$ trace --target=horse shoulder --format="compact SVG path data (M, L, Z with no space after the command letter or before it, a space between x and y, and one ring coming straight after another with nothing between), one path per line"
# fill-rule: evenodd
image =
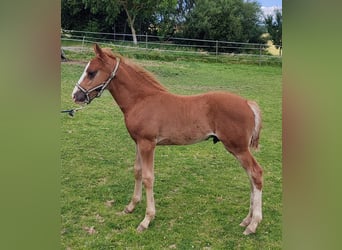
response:
M164 103L168 103L164 95L160 94L161 95L149 96L138 101L129 111L124 114L125 122L128 131L132 137L136 137L139 134L144 133L149 134L153 136L157 133L159 122L165 114L165 107Z

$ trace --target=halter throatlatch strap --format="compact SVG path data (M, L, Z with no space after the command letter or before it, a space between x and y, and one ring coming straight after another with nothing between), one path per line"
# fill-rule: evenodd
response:
M114 69L107 80L99 85L88 90L87 90L80 86L80 85L78 82L76 85L78 88L80 90L85 94L86 98L86 103L88 104L95 98L96 98L100 97L105 89L112 80L115 77L119 67L120 62L120 58L118 56L116 59L117 62L116 65ZM90 98L89 94L94 91L98 91L97 95L92 98Z

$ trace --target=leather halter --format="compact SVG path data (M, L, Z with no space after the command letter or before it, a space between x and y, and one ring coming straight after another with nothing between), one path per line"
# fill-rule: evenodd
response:
M86 99L85 103L88 104L94 99L100 97L105 89L114 77L115 77L119 67L120 62L120 58L118 56L116 59L116 65L114 69L107 80L99 85L88 90L87 90L80 86L80 82L76 84L77 88L85 94L86 98ZM95 96L91 98L89 95L89 94L94 91L95 91L99 92Z

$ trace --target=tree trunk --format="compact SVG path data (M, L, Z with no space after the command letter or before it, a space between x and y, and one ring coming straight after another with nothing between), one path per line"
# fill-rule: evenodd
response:
M137 41L136 32L132 24L131 26L130 26L133 38L133 41L134 45L137 45Z
M132 33L133 41L134 45L137 45L137 40L135 28L134 29L135 16L131 17L131 16L128 11L127 7L124 6L124 8L126 12L128 19L128 23L130 27Z

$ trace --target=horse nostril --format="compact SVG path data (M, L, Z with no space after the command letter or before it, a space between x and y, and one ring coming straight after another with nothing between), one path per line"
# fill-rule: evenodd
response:
M73 96L73 100L76 102L85 102L86 98L86 96L83 92L79 91L78 91L74 93Z

